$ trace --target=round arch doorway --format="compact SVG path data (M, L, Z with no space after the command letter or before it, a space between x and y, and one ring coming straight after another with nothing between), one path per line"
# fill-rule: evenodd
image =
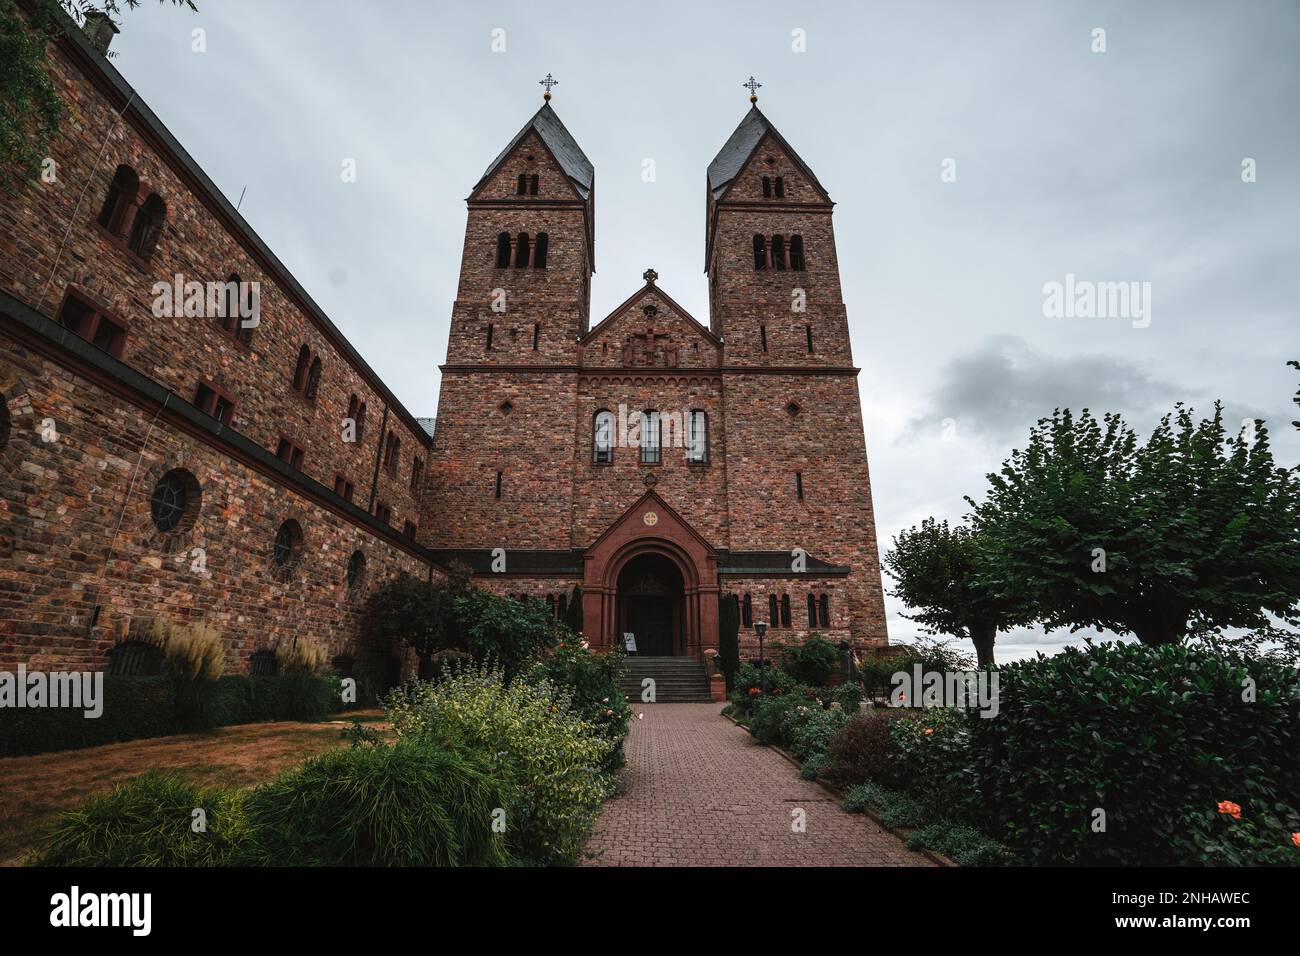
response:
M660 554L647 553L631 558L619 573L617 583L617 626L620 634L629 632L634 633L638 656L667 656L685 653L684 634L685 587L681 572L673 561Z

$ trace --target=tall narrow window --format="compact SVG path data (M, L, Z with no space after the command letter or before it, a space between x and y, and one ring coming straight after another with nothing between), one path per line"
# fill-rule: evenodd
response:
M422 485L424 463L421 457L416 454L413 458L410 489L417 494L421 491Z
M496 268L505 268L510 265L511 257L511 248L510 235L505 232L500 232L497 239Z
M540 323L534 323L532 348L535 352L539 349L540 335Z
M98 218L99 225L117 236L122 234L132 205L136 199L139 191L139 179L133 169L126 165L119 165L111 182Z
M769 176L764 176L762 179L762 192L764 198L770 198L772 193L772 182Z
M707 413L701 409L690 410L687 431L687 458L688 462L700 464L708 461L707 449L708 445L707 434L708 430Z
M784 198L785 194L785 190L783 177L778 176L775 180L774 185L774 194L776 198Z
M503 477L503 471L497 471L495 479L495 499L502 499Z
M568 603L566 595L562 593L558 595L557 604L557 618L563 620L567 614Z
M308 400L315 401L318 393L322 369L322 364L320 359L317 355L312 361L308 372L305 389L305 395Z
M310 349L306 344L302 344L299 351L293 379L293 389L301 393L305 388L310 361Z
M767 268L767 255L766 240L764 236L760 235L753 236L753 245L754 267L757 270L763 270Z
M786 258L786 249L784 237L778 234L773 236L771 241L772 245L771 251L773 267L778 271L785 271L788 264Z
M660 433L660 413L655 410L647 410L642 413L639 441L640 447L640 461L645 464L658 464L661 460Z
M613 436L615 421L613 412L606 410L601 410L596 413L593 430L593 462L599 464L607 464L612 462Z
M743 595L742 608L742 623L744 627L753 627L753 613L752 598L751 594L747 593Z
M790 255L790 267L792 271L806 271L806 262L804 250L803 240L801 235L795 235L790 237L789 253Z
M366 403L361 402L358 407L355 418L356 422L355 434L356 442L359 443L363 442L366 411Z
M527 190L527 176L524 174L519 174L517 181L517 195L524 195Z
M538 196L539 178L538 174L532 174L529 179L529 194Z
M491 351L493 348L494 326L492 323L488 323L486 330L486 340L485 347L487 351Z
M514 264L515 268L526 268L529 264L530 243L528 234L520 232L517 237L516 241L515 260Z
M796 471L795 475L796 483L796 490L797 500L804 501L804 492L802 472Z
M760 330L761 352L767 352L768 348L767 343L767 331L765 325L760 325Z
M778 600L775 594L769 595L769 627L776 628L780 626L780 620L778 606Z
M821 593L819 600L819 618L821 627L830 627L829 596L825 593Z
M816 599L814 594L809 593L807 597L807 619L809 628L817 626L817 616Z
M792 627L791 604L790 599L788 594L783 594L781 598L780 608L781 618L781 625L784 629Z
M549 235L545 232L541 232L536 237L533 259L533 267L541 269L546 267L549 242Z
M547 612L552 617L556 617L556 600L554 594L547 594L546 599Z
M151 193L140 207L133 222L127 248L139 257L147 260L153 255L161 234L166 214L166 205L156 193Z
M813 336L813 328L811 324L806 324L806 335L807 351L810 353L814 351Z

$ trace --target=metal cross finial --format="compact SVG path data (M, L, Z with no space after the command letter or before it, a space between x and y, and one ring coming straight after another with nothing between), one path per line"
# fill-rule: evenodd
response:
M559 81L554 79L549 71L547 75L543 80L539 81L539 85L543 85L545 89L544 99L548 101L551 97L551 89L555 86L559 84Z
M762 86L752 74L748 81L741 86L750 90L750 99L751 103L756 103L757 99L756 90Z
M652 267L642 274L648 284L654 284L658 278L658 274Z

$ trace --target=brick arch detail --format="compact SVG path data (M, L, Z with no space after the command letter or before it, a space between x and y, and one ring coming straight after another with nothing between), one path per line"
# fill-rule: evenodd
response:
M673 562L681 574L684 586L685 618L684 653L702 660L705 650L718 646L718 583L716 550L654 491L648 491L603 533L584 555L583 614L585 635L596 649L608 650L618 646L622 636L617 632L617 586L619 574L632 559L647 554L659 555ZM653 524L647 524L644 517L652 511L657 517Z

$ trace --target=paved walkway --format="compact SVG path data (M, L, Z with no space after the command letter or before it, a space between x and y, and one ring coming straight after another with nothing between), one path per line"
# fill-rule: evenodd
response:
M845 813L831 794L816 783L801 779L797 769L776 751L756 744L747 732L719 715L722 704L634 704L631 731L625 745L628 765L623 772L623 793L605 805L588 845L586 865L629 866L927 866L934 865L863 815ZM795 810L805 811L805 832L794 832Z

